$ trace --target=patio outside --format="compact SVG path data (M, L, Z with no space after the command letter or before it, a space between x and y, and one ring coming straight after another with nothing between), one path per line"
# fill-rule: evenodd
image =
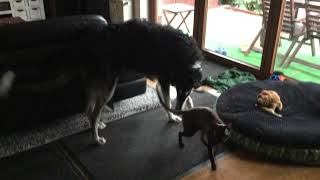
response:
M217 1L213 0L209 2L209 7L207 17L206 31L205 44L205 48L213 52L219 53L238 60L239 61L256 66L258 68L260 67L262 55L262 49L258 40L253 51L252 49L247 57L243 52L251 43L262 27L262 19L261 12L249 10L242 6L218 5ZM318 69L293 62L287 67L279 67L279 64L283 56L292 42L289 40L281 39L281 44L278 49L274 70L283 72L285 75L301 81L310 81L320 83L320 70ZM296 58L305 60L320 65L320 43L317 38L315 41L315 55L312 57L310 45L304 44L295 57ZM186 33L192 35L194 13L192 11L185 21L191 32L188 32L185 26L181 25L179 29ZM170 25L176 28L180 25L182 18L177 15ZM194 1L186 0L181 0L177 3L185 3L193 6ZM167 25L167 21L163 18L159 18L159 22ZM170 1L169 3L164 1L157 6L160 8L162 4L175 3ZM304 15L303 11L299 10L299 16ZM162 17L162 11L160 10L158 16ZM285 36L287 35L282 33L281 36ZM169 14L167 18L171 18Z

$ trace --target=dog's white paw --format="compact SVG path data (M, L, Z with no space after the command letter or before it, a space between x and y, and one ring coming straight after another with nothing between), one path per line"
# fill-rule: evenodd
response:
M100 145L104 145L106 143L106 139L102 137L100 137L97 139L97 143Z
M98 124L98 128L101 129L105 129L106 128L106 124L103 122L99 122Z
M173 122L181 122L182 120L182 118L180 116L173 114L170 115L170 120L168 121Z

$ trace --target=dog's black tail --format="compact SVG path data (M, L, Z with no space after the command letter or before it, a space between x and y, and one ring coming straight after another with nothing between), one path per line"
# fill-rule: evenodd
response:
M169 108L164 102L163 99L163 95L160 89L159 83L157 83L156 87L157 95L159 99L160 104L168 111L173 113L179 115L183 113L183 111L181 111Z

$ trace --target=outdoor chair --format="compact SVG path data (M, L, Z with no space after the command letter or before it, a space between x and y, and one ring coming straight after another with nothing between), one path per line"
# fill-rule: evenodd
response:
M296 55L306 41L310 40L312 45L314 45L314 39L319 39L320 41L320 0L306 0L305 2L306 20L305 25L306 23L306 31L304 37L300 42L290 57L283 66L286 68L293 62L294 62L318 69L320 69L320 65L300 59L295 58ZM314 47L312 47L312 51L314 52L315 51Z
M292 40L292 43L288 49L282 61L284 61L290 53L294 46L294 45L304 33L305 31L305 27L303 23L305 20L304 18L300 19L297 19L297 17L298 7L295 7L296 1L297 0L287 0L285 6L282 25L281 32L287 33L289 35L288 38L281 36L282 39ZM248 55L253 48L260 36L260 46L263 46L264 42L265 34L267 26L270 8L270 0L262 0L262 27L250 45L247 50L245 50L243 54Z

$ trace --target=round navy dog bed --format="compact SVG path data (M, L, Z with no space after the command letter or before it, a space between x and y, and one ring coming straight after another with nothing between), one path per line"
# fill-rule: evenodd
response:
M241 84L229 89L220 96L217 103L217 112L222 119L227 123L232 123L232 129L229 141L250 151L258 153L274 159L282 160L299 163L310 164L320 164L320 85L312 83L294 82L285 81L285 82L266 80L268 81L259 81L251 83ZM257 95L262 89L272 90L276 91L280 95L283 105L283 109L280 113L284 117L280 118L260 110L256 105Z

